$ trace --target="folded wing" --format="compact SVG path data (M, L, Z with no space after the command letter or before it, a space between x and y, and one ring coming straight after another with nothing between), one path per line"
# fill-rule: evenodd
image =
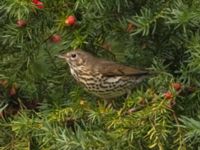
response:
M149 75L149 72L145 70L142 70L130 67L123 65L108 61L102 61L104 62L100 62L98 63L103 63L103 65L97 65L100 66L105 66L103 69L102 67L100 68L99 66L98 71L100 72L105 76L111 76L109 77L116 76L141 76L145 75L143 76Z

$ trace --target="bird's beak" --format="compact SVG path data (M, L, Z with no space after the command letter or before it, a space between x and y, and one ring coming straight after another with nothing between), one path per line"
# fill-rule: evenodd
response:
M68 62L69 61L69 57L65 54L60 54L55 56L58 56L56 57L63 59Z
M62 59L66 59L67 58L63 55L56 55L57 57Z

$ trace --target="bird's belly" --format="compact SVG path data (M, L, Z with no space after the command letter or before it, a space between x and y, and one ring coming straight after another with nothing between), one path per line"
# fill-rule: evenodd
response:
M119 76L115 77L105 77L100 74L95 76L90 75L86 74L77 74L76 71L72 70L71 71L71 72L74 77L77 81L83 85L87 91L96 95L102 98L108 99L118 97L123 95L127 93L134 87L137 82L135 78Z
M90 92L98 96L106 99L113 98L121 96L125 94L134 87L133 84L134 83L130 81L132 80L122 80L122 77L111 77L109 78L103 78L98 82L87 82L85 85L86 89Z
M115 89L115 90L110 91L112 90L108 91L91 91L92 93L100 97L105 99L109 99L121 96L127 93L128 90L124 90L123 88L123 90L119 89Z

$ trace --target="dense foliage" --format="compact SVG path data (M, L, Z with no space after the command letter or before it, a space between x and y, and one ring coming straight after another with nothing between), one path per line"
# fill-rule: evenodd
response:
M27 0L0 0L0 7L0 125L0 150L39 150L98 149L129 149L137 150L156 149L163 150L174 149L183 150L187 149L191 150L199 148L200 142L200 0L194 0L95 0L91 1L85 0L42 0L42 7L37 6L35 1ZM98 56L126 64L143 68L148 68L157 73L151 77L133 92L131 96L117 98L112 107L106 107L103 100L88 93L76 83L70 74L68 66L55 56L60 53L69 51L77 48L81 48ZM66 18L71 15L76 17L76 25L66 25ZM61 39L51 39L55 34ZM173 84L179 85L178 90Z

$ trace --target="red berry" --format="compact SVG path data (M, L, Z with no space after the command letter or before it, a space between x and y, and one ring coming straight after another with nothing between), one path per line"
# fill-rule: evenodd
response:
M13 83L9 91L9 96L13 96L16 95L17 91L17 84L15 83Z
M33 3L36 4L40 1L38 0L32 0Z
M20 19L19 21L18 19L16 23L17 27L22 28L26 26L27 24L26 20L24 20Z
M37 1L39 2L35 3L37 7L37 8L42 9L44 8L44 6L43 2Z
M172 83L172 87L177 91L179 91L182 87L181 83Z
M163 94L163 95L165 99L170 100L173 98L173 94L169 91L168 91Z
M59 43L61 40L61 36L57 34L55 34L51 36L50 40L54 43Z
M9 91L9 96L13 96L16 95L16 89L13 85Z
M65 24L71 26L73 26L76 22L76 17L71 15L70 17L69 15L65 21Z

